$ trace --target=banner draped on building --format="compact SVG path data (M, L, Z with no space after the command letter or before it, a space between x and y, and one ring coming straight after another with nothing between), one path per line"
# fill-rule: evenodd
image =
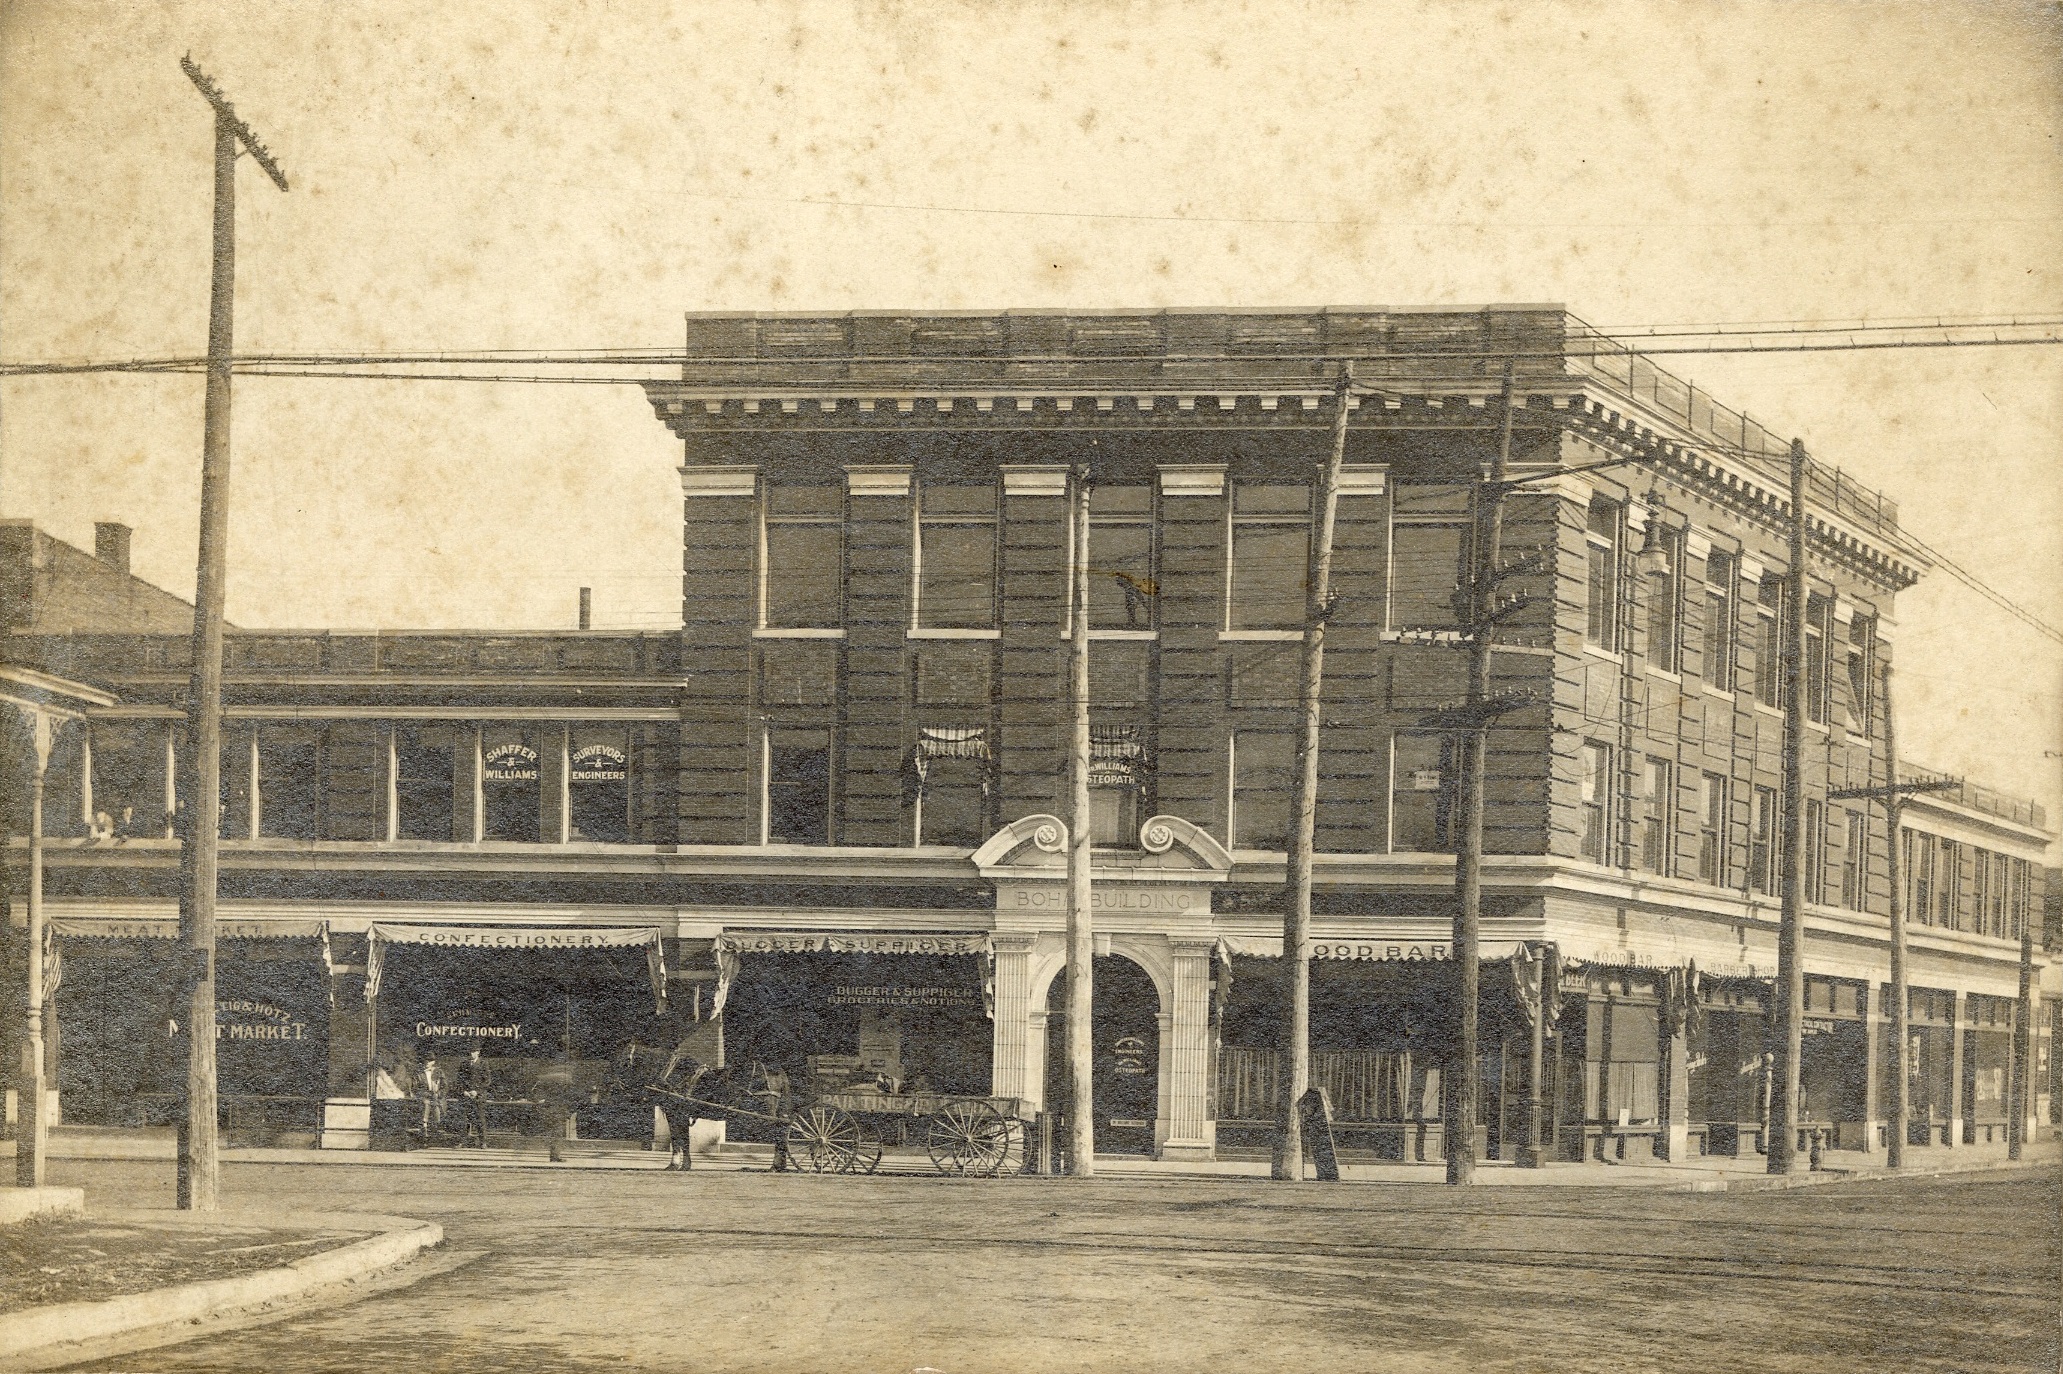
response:
M371 1004L379 995L387 946L395 944L420 945L438 948L512 952L535 951L577 951L645 946L656 1008L663 1012L666 1002L663 932L659 927L616 928L470 927L412 925L376 923L370 925L364 1001Z

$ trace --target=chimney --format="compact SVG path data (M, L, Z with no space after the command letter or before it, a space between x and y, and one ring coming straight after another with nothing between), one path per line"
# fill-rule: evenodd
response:
M130 572L131 527L115 522L95 522L95 557L124 575Z
M592 590L588 587L580 587L579 592L578 629L584 631L591 630L592 602Z

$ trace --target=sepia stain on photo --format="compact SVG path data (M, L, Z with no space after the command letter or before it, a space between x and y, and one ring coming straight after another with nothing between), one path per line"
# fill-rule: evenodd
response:
M1 1369L732 1371L1794 1369L1831 1361L1962 1372L2057 1367L2063 1101L2063 628L2063 281L2063 18L2055 4L958 4L16 4L0 9L0 761Z

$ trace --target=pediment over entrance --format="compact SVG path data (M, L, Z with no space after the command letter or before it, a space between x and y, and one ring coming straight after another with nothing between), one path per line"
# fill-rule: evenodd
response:
M1096 848L1092 857L1092 877L1097 881L1210 883L1224 880L1233 862L1230 853L1204 830L1179 817L1158 814L1142 824L1138 849ZM1036 813L1005 825L973 854L973 861L986 879L1062 878L1066 872L1067 826L1056 816Z

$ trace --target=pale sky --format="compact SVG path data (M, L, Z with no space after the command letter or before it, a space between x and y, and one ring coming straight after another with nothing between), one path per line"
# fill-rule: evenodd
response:
M2063 309L2063 20L2055 3L1724 3L1001 4L139 3L13 3L0 8L0 356L9 361L202 353L206 339L211 113L177 65L186 51L215 76L290 174L283 196L248 161L240 168L237 347L243 352L675 346L685 310L1560 303L1599 326L2054 313ZM594 586L599 626L662 629L679 623L677 447L636 389L244 378L237 383L229 614L240 625L570 627L578 585ZM1668 368L1898 499L1908 528L2053 624L2063 624L2063 348L1666 358ZM201 380L110 377L0 381L0 509L89 547L96 518L134 524L138 572L190 595L197 524ZM1896 635L1903 753L2043 801L2063 823L2063 650L1940 572L1899 601Z

